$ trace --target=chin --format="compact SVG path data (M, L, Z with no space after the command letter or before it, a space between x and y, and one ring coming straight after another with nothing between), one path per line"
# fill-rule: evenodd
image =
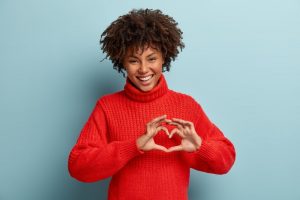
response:
M146 92L150 91L155 87L151 86L149 87L139 87L140 90Z

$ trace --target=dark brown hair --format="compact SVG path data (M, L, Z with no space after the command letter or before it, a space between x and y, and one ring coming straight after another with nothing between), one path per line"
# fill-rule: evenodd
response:
M180 50L184 49L184 44L182 41L182 31L177 27L178 23L171 17L162 13L160 10L144 9L133 9L128 14L120 16L119 18L111 23L101 35L100 43L103 53L106 53L106 58L109 58L113 64L113 68L124 74L122 62L128 48L133 47L135 51L139 48L143 49L151 44L151 47L158 49L162 54L164 61L163 71L170 71L170 64L172 60L174 61Z

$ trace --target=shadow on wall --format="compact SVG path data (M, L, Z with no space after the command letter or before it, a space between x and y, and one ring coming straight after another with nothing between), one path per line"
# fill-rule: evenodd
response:
M72 193L68 195L69 196L65 199L80 200L94 200L107 199L108 188L110 179L111 178L93 183L83 183L77 182L79 183L74 183L74 181L72 181Z
M84 75L89 77L86 80L87 84L85 86L86 88L84 94L89 97L84 99L86 100L88 99L93 102L92 107L90 104L90 113L97 100L104 95L116 92L123 89L125 81L123 75L112 68L112 66L97 66L93 66L91 71L87 74ZM68 183L68 193L62 191L62 194L67 194L63 199L82 200L92 200L107 199L108 188L109 184L111 178L110 178L92 183L86 183L80 182L70 176L66 165L66 179L68 179L63 181ZM83 121L73 122L73 126L84 123L87 119L83 119ZM70 133L70 134L78 138L80 132L77 131ZM66 151L67 159L71 150L71 148ZM70 143L71 146L75 145ZM79 127L80 130L83 127ZM82 111L78 113L83 113Z
M209 192L210 182L208 177L209 175L199 171L192 169L190 169L190 180L188 194L188 199L191 200L207 199L208 195L209 197Z

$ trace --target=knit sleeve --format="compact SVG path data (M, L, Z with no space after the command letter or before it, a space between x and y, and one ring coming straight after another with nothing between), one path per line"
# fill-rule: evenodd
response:
M81 131L76 143L69 154L68 165L68 169L71 176L80 181L85 182L92 182L104 179L110 177L123 167L125 166L128 161L137 156L144 153L137 148L136 140L120 141L113 141L109 143L107 141L107 125L104 112L99 102L98 101L91 114Z
M218 174L224 174L228 172L234 164L236 155L234 146L230 140L226 138L220 129L213 123L210 120L203 110L201 106L196 102L197 108L196 109L197 119L195 125L195 129L197 133L202 139L202 143L200 147L197 151L191 153L185 152L184 153L185 158L191 168L201 171L209 173Z

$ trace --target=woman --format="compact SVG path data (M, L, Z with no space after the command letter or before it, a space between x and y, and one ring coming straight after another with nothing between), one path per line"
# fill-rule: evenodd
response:
M100 42L103 51L112 62L114 67L117 71L127 75L124 90L103 96L98 100L89 118L83 128L78 139L69 156L68 164L70 175L79 181L88 182L98 181L112 176L108 193L108 200L183 200L188 199L188 191L190 168L209 173L224 174L230 170L235 160L235 150L233 145L215 124L211 122L199 104L190 96L170 90L167 85L163 72L170 70L170 64L184 47L182 40L182 33L173 18L164 14L159 10L140 9L130 11L128 14L121 16L115 21L102 33Z

